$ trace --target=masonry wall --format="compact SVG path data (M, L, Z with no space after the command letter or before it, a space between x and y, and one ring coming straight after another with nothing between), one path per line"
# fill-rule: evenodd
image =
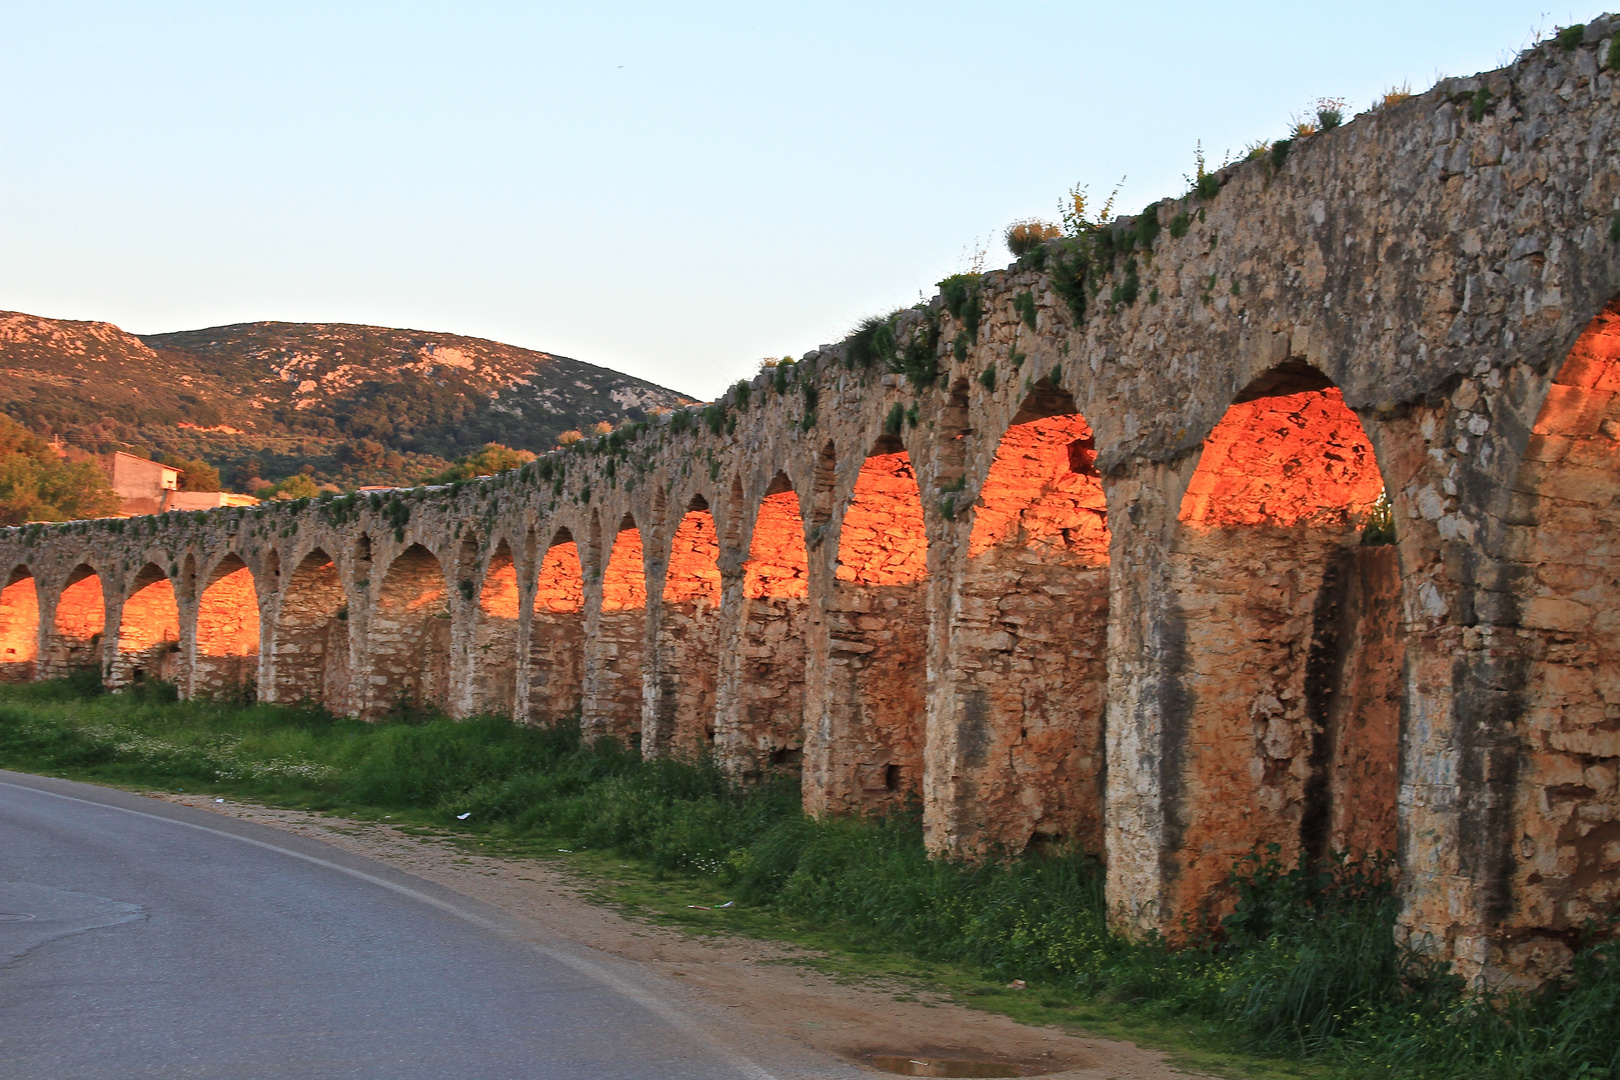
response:
M1220 915L1231 861L1253 851L1396 851L1403 937L1475 977L1535 982L1567 964L1585 919L1616 900L1620 700L1613 682L1615 307L1620 288L1615 77L1599 65L1613 33L1600 19L1575 51L1540 45L1503 70L1454 80L1262 160L1222 170L1217 195L1167 200L1117 224L1082 265L1065 241L892 320L893 347L826 346L734 389L718 402L615 432L482 482L401 492L0 531L0 642L40 677L98 664L111 686L157 676L200 694L253 674L258 696L379 718L395 709L498 710L671 754L710 750L739 777L798 771L812 813L883 812L919 799L928 845L943 857L1078 844L1106 859L1108 899L1120 931L1172 933ZM700 538L676 539L697 510L712 519Z

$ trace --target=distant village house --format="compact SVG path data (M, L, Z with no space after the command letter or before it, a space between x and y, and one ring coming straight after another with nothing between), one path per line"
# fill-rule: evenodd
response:
M253 496L226 492L193 492L180 490L180 470L152 460L117 451L102 456L101 464L120 503L119 518L184 510L200 510L231 506L254 506L260 501Z

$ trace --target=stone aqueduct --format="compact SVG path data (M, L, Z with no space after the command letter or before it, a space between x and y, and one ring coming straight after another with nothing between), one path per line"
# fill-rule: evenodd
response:
M1395 851L1407 934L1476 976L1534 979L1565 962L1587 925L1620 904L1620 195L1609 23L1599 20L1578 49L1540 45L1503 70L1439 87L1294 145L1288 157L1225 169L1219 194L1150 207L1166 228L1132 256L1094 267L1091 304L1079 319L1043 269L990 272L956 318L939 298L898 321L900 345L933 345L940 374L926 387L829 346L700 410L663 417L467 486L1 531L0 655L9 679L45 678L97 663L111 687L156 674L199 696L251 681L261 698L377 717L402 701L549 723L578 713L587 732L637 742L646 754L710 750L738 776L797 769L811 812L881 811L920 797L929 845L952 855L1076 842L1106 859L1108 897L1120 928L1179 936L1218 913L1229 867L1258 843L1283 852ZM1366 525L1387 492L1395 542Z

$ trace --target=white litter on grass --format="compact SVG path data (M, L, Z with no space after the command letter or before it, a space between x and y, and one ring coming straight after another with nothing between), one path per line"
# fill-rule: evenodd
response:
M471 812L467 812L456 816L458 820L466 820L471 817Z
M735 901L729 901L723 904L717 905L717 909L726 909L731 908L735 905Z
M223 803L226 801L222 798L215 798L215 803Z
M572 853L572 849L555 849L561 853Z

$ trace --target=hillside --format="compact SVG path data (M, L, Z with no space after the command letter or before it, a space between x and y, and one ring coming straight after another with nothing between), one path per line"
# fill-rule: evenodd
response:
M228 480L240 486L255 473L273 480L302 470L340 486L406 481L491 441L534 451L550 449L561 432L606 420L639 419L650 407L672 407L692 400L670 390L566 357L458 335L355 325L263 322L154 335L132 335L109 323L60 320L0 311L0 409L33 430L98 452L119 449L202 457L222 467Z

